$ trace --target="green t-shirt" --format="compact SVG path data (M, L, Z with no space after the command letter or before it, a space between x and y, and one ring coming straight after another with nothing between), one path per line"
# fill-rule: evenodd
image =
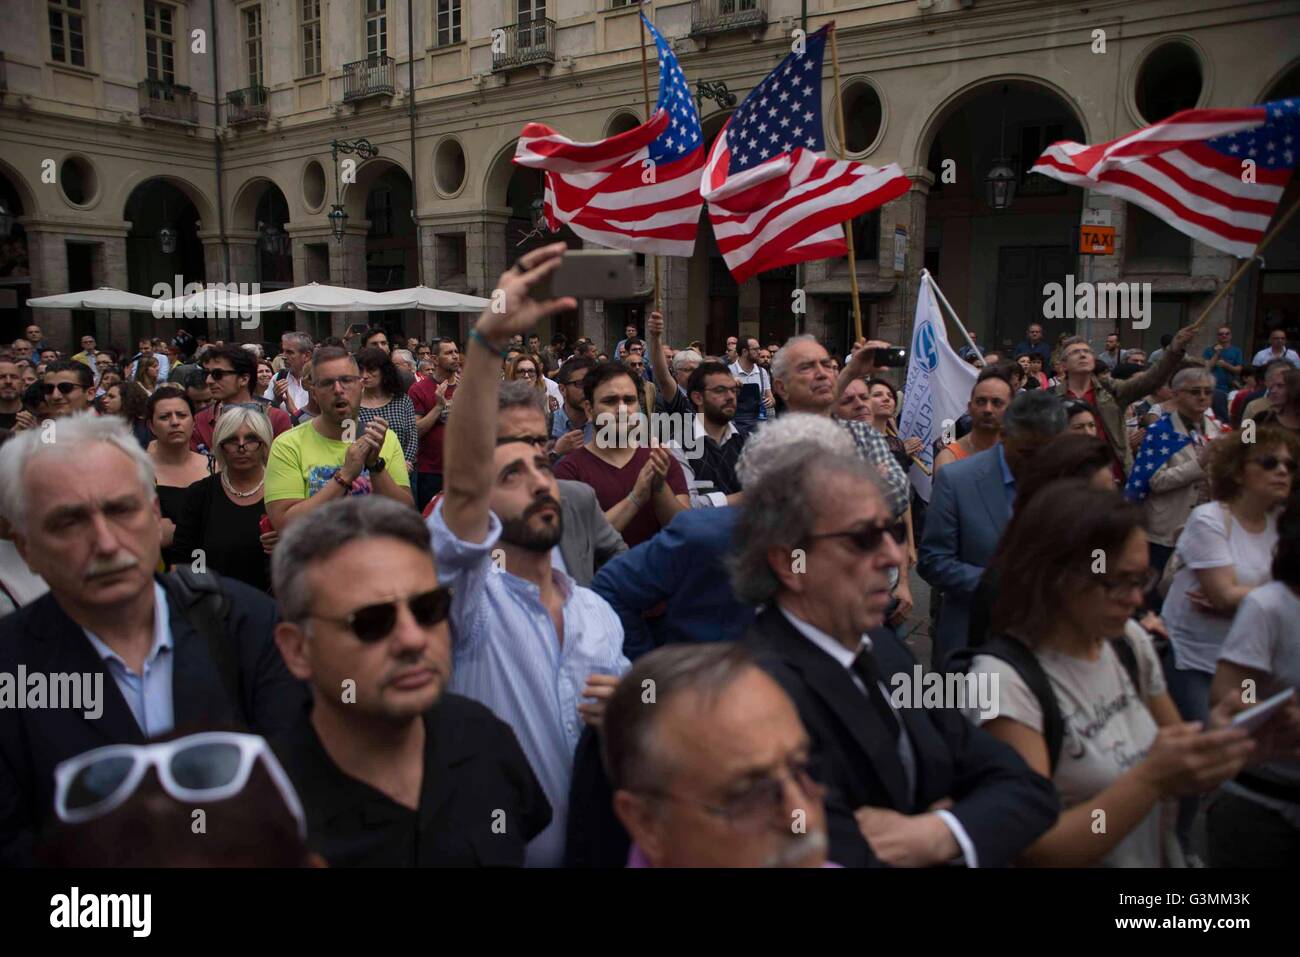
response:
M305 500L321 490L342 467L349 443L323 437L314 426L312 419L278 436L272 444L265 476L265 501ZM410 482L403 458L403 451L395 432L390 429L385 435L381 455L386 464L385 469L399 486L410 488ZM352 495L371 494L373 489L369 470L364 470L350 489Z

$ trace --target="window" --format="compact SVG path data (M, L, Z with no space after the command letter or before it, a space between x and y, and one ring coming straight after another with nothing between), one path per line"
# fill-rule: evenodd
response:
M377 59L387 57L387 25L386 0L366 0L365 28L367 60L372 63Z
M144 15L146 39L147 78L170 85L175 84L175 8L168 5L145 0Z
M320 0L300 0L300 9L302 56L302 64L303 74L308 76L320 73L322 69L321 58L321 23Z
M242 10L246 72L249 87L263 86L262 28L261 6L253 6Z
M84 39L84 29L83 0L51 0L48 7L51 47L51 59L59 62L82 67L86 66Z
M1135 90L1135 100L1139 111L1147 123L1154 124L1180 110L1194 108L1202 93L1203 79L1199 57L1193 49L1180 42L1169 42L1157 47L1145 60L1139 70Z
M517 4L518 22L517 43L520 48L546 45L546 0L516 0Z
M1170 226L1162 220L1134 204L1128 204L1126 224L1126 265L1129 271L1187 273L1190 267L1191 245L1190 237Z
M391 191L387 188L375 187L367 197L366 214L370 223L369 236L374 237L387 237L392 236L393 232Z
M879 242L881 227L880 209L876 209L867 213L861 214L853 219L853 232L855 259L860 262L879 259ZM892 263L892 246L891 248L891 265Z
M461 0L438 0L437 7L437 44L441 46L461 42Z

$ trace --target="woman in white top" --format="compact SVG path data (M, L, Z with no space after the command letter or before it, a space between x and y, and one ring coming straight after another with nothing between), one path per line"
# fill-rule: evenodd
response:
M1240 710L1290 687L1300 693L1300 496L1293 496L1279 521L1279 539L1272 567L1273 581L1252 591L1241 603L1220 654L1211 694L1216 705ZM1293 747L1290 754L1243 772L1211 798L1206 815L1209 863L1216 867L1264 866L1293 867L1300 861L1300 751ZM1280 748L1295 742L1300 729L1300 704L1294 698L1286 710L1271 719L1262 731L1272 735Z
M1189 720L1205 720L1210 708L1210 688L1219 655L1240 602L1256 587L1268 581L1277 534L1277 515L1292 490L1293 476L1285 460L1300 461L1300 441L1282 429L1260 427L1249 443L1240 429L1213 442L1208 468L1212 501L1194 508L1177 542L1173 561L1181 562L1163 604L1162 615L1171 638L1175 661L1167 676L1170 692L1182 715Z
M1141 509L1112 491L1099 489L1082 480L1064 480L1050 484L1028 502L1008 530L995 564L1001 584L993 608L993 628L1028 646L1047 678L1065 728L1056 765L1051 767L1042 705L1013 665L990 655L975 655L970 672L985 675L998 706L996 716L980 715L984 729L1013 747L1035 771L1051 778L1061 797L1062 813L1056 825L1026 850L1019 863L1031 866L1180 866L1184 863L1175 834L1175 796L1207 792L1238 772L1255 746L1247 733L1237 728L1202 732L1200 723L1183 723L1165 690L1157 657L1146 634L1129 642L1137 665L1137 687L1111 642L1141 605L1152 578Z

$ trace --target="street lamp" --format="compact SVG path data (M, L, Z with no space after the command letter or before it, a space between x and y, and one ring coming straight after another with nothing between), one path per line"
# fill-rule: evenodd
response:
M365 160L378 155L379 150L364 137L353 140L332 140L330 145L334 164L336 200L327 216L331 229L336 241L342 241L345 232L348 215L341 202L338 163L338 153L355 154Z
M177 245L178 233L170 221L167 211L166 203L164 198L163 203L164 207L163 224L158 233L158 238L162 252L169 255L175 252Z
M1005 153L1005 122L1007 86L1002 87L1002 121L1000 131L1000 141L999 158L994 160L994 164L986 176L985 186L987 203L993 210L1006 210L1012 203L1016 192L1017 178L1015 171L1011 167Z
M0 239L9 238L12 232L12 228L14 224L15 218L4 202L0 199Z

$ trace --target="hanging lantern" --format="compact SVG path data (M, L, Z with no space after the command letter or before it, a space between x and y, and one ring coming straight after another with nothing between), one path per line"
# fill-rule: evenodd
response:
M986 199L989 206L995 210L1005 210L1011 206L1016 192L1017 178L1015 173L1004 159L997 159L986 177Z
M164 254L171 254L176 251L178 239L178 234L176 229L170 224L166 224L159 229L158 237L161 249Z
M337 241L341 241L345 232L348 215L341 204L332 204L331 210L328 217L333 235Z
M15 220L15 218L4 202L0 199L0 239L6 238L10 237Z

